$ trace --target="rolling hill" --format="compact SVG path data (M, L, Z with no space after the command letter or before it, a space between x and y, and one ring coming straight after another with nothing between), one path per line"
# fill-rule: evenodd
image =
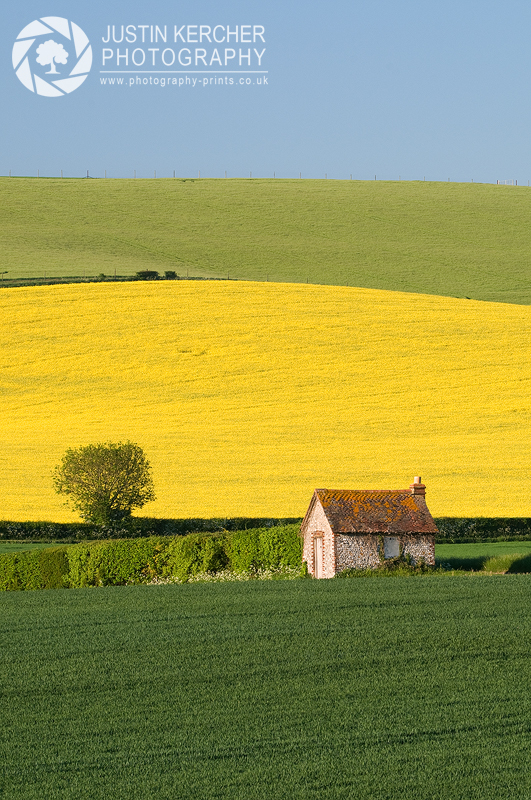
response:
M530 355L531 311L530 307L369 289L272 283L167 281L16 288L0 293L0 339L3 423L0 434L0 515L6 519L75 519L52 489L51 473L67 448L102 441L134 440L142 446L152 463L158 499L141 512L149 516L175 517L248 516L303 516L314 488L402 488L420 473L427 485L429 508L435 516L531 516L528 467L531 462Z
M529 271L531 194L527 187L419 182L381 182L305 180L104 180L1 178L0 183L0 272L7 271L6 278L53 276L130 275L142 269L175 270L180 276L230 277L242 280L342 285L522 304L531 304L531 276Z

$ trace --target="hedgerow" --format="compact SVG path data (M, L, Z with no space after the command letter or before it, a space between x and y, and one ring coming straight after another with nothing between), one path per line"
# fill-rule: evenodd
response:
M177 539L171 540L167 548L165 563L160 574L165 577L175 577L181 582L185 582L189 578L203 572L216 572L225 568L229 562L229 558L227 554L227 541L224 535L212 535L194 534ZM254 532L250 531L250 536Z
M0 521L0 540L11 541L43 541L73 543L78 541L149 537L156 536L183 536L193 533L214 533L275 528L302 522L302 518L210 518L171 519L134 517L127 522L110 526L79 522L67 523L58 523L46 521L26 522ZM441 517L434 519L439 531L435 538L436 543L466 543L498 541L531 541L531 518L473 518Z
M249 518L245 517L229 518L197 518L171 519L140 517L133 517L128 521L113 525L99 525L81 522L61 523L46 521L28 521L24 522L0 521L0 540L11 541L41 541L73 543L79 541L83 541L162 536L182 536L194 533L210 533L272 527L302 522L302 518Z
M293 576L294 570L302 575L302 540L299 534L300 526L295 524L213 532L202 532L179 536L145 536L125 538L111 538L56 547L0 555L0 591L58 588L71 588L165 582L183 583L198 580L228 580L232 576L244 579ZM446 571L443 567L412 566L395 560L388 560L377 570L346 570L336 577L352 577L420 574ZM476 568L488 571L531 572L531 559L523 554L514 554L504 567L484 566L483 562ZM477 534L487 531L498 532L501 528L493 526L475 528ZM447 525L443 541L454 541L447 535L451 529ZM462 537L458 542L469 541L468 537ZM493 541L498 537L490 536L486 541Z
M209 534L201 533L178 537L155 536L131 539L112 539L74 544L69 546L0 555L0 590L30 589L121 585L173 580L182 583L203 576L226 574L255 576L301 570L302 546L298 523L286 526Z
M143 539L107 541L73 545L67 548L68 570L67 582L70 587L77 588L88 586L98 586L121 585L146 582L151 577L160 573L159 557L164 554L169 541L160 537L141 538Z
M524 541L531 540L531 518L493 518L485 517L475 518L442 517L434 519L439 532L435 538L436 543L466 543L500 541L512 540L517 541Z
M69 565L66 546L37 550L23 551L19 553L9 553L0 555L0 591L23 589L43 589L60 588L69 585L68 580Z

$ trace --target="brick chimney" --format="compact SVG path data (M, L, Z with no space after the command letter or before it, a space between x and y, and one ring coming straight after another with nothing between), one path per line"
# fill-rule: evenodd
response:
M414 478L414 482L410 486L411 494L424 497L425 495L425 491L426 487L422 482L420 476Z

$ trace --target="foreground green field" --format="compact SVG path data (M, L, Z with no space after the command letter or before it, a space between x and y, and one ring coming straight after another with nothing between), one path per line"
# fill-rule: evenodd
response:
M181 275L232 277L248 280L345 285L526 304L531 303L528 255L531 248L531 192L527 187L413 182L254 180L75 180L0 178L0 250L6 278L54 276L131 275L140 270L174 270Z
M2 625L2 704L0 794L10 800L190 798L248 800L268 798L402 800L497 800L508 797L528 800L531 792L531 777L527 766L531 739L530 578L525 576L399 579L393 580L310 581L9 593L0 597Z
M531 350L531 307L339 287L235 282L164 282L159 283L99 284L13 289L0 294L0 343L4 423L0 428L0 511L5 520L75 520L53 490L51 474L67 448L100 441L137 441L152 463L157 500L144 508L145 515L168 518L244 516L249 517L303 517L314 488L407 488L414 475L421 475L428 487L428 506L435 516L531 516L529 488Z

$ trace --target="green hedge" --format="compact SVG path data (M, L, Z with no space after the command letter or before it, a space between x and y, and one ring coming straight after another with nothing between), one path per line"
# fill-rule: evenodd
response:
M111 527L79 522L68 523L40 522L20 522L0 521L0 540L15 541L41 541L74 543L80 541L84 541L161 536L182 536L195 533L231 531L270 527L301 522L301 518L213 518L167 519L134 517L128 522Z
M435 538L436 543L466 543L496 541L524 541L531 540L531 518L461 518L443 517L434 519L440 533Z
M166 519L135 517L128 523L111 527L99 526L88 523L18 522L0 521L0 540L21 541L77 542L91 540L185 536L192 533L221 533L275 528L302 522L301 518L258 518ZM434 519L440 533L435 537L438 543L480 542L498 540L531 540L531 518L463 518L443 517ZM238 545L235 545L235 558L240 558L236 552ZM244 549L251 545L243 544ZM243 563L246 557L242 554Z
M232 571L239 573L246 572L259 569L262 565L262 561L260 549L260 528L248 531L238 531L231 534L227 542L227 549Z
M185 581L201 573L229 570L235 573L253 573L259 570L277 570L284 567L300 569L302 559L302 543L299 523L242 529L245 520L231 521L242 526L213 533L201 532L178 536L146 535L146 527L140 536L129 533L129 538L110 538L65 546L0 555L0 590L33 589L117 585L147 582L157 577ZM531 519L468 519L444 518L436 520L440 532L436 542L470 542L500 539L511 540L531 539ZM198 520L179 522L196 525ZM202 520L206 524L214 522Z
M151 537L142 539L105 541L73 545L67 548L68 570L68 585L73 588L89 586L103 586L145 582L160 573L159 558L165 556L169 540L158 537Z
M276 569L280 567L289 567L296 568L301 566L303 541L299 534L300 530L300 524L293 524L260 530L260 549L262 554L263 566L269 569Z
M302 556L302 540L299 535L300 525L293 524L269 529L263 528L247 531L237 531L227 535L227 551L232 571L237 572L247 572L260 569L277 569L281 567L288 567L297 568L301 566Z
M88 542L68 546L0 555L0 590L29 589L118 585L147 582L157 577L185 581L201 573L229 570L239 573L283 567L301 568L302 546L298 523L279 527L254 529L213 534L194 534L178 537L151 537Z
M181 580L206 572L217 572L224 569L229 569L235 573L246 573L264 569L276 569L283 567L300 568L302 560L302 541L299 535L300 525L296 523L290 525L234 531L216 535L207 535L195 534L172 541L168 548L168 557L162 573L165 576L174 576Z
M162 569L162 577L174 576L182 582L200 573L209 572L216 572L227 567L230 561L227 551L227 540L225 535L215 535L194 534L177 539L173 539L168 547L167 557Z
M69 564L66 547L57 547L13 553L0 555L0 590L35 589L48 589L62 588L69 585Z
M12 553L0 555L0 590L3 591L24 588L19 584L17 572L17 564L18 554Z
M112 528L85 523L21 522L0 521L0 540L19 541L79 542L90 540L184 536L193 533L216 533L269 529L302 522L300 518L258 518L166 519L135 517L127 524L122 524ZM434 519L439 531L435 542L443 543L476 542L514 540L531 540L531 518L463 518L443 517ZM244 549L249 545L243 544Z

